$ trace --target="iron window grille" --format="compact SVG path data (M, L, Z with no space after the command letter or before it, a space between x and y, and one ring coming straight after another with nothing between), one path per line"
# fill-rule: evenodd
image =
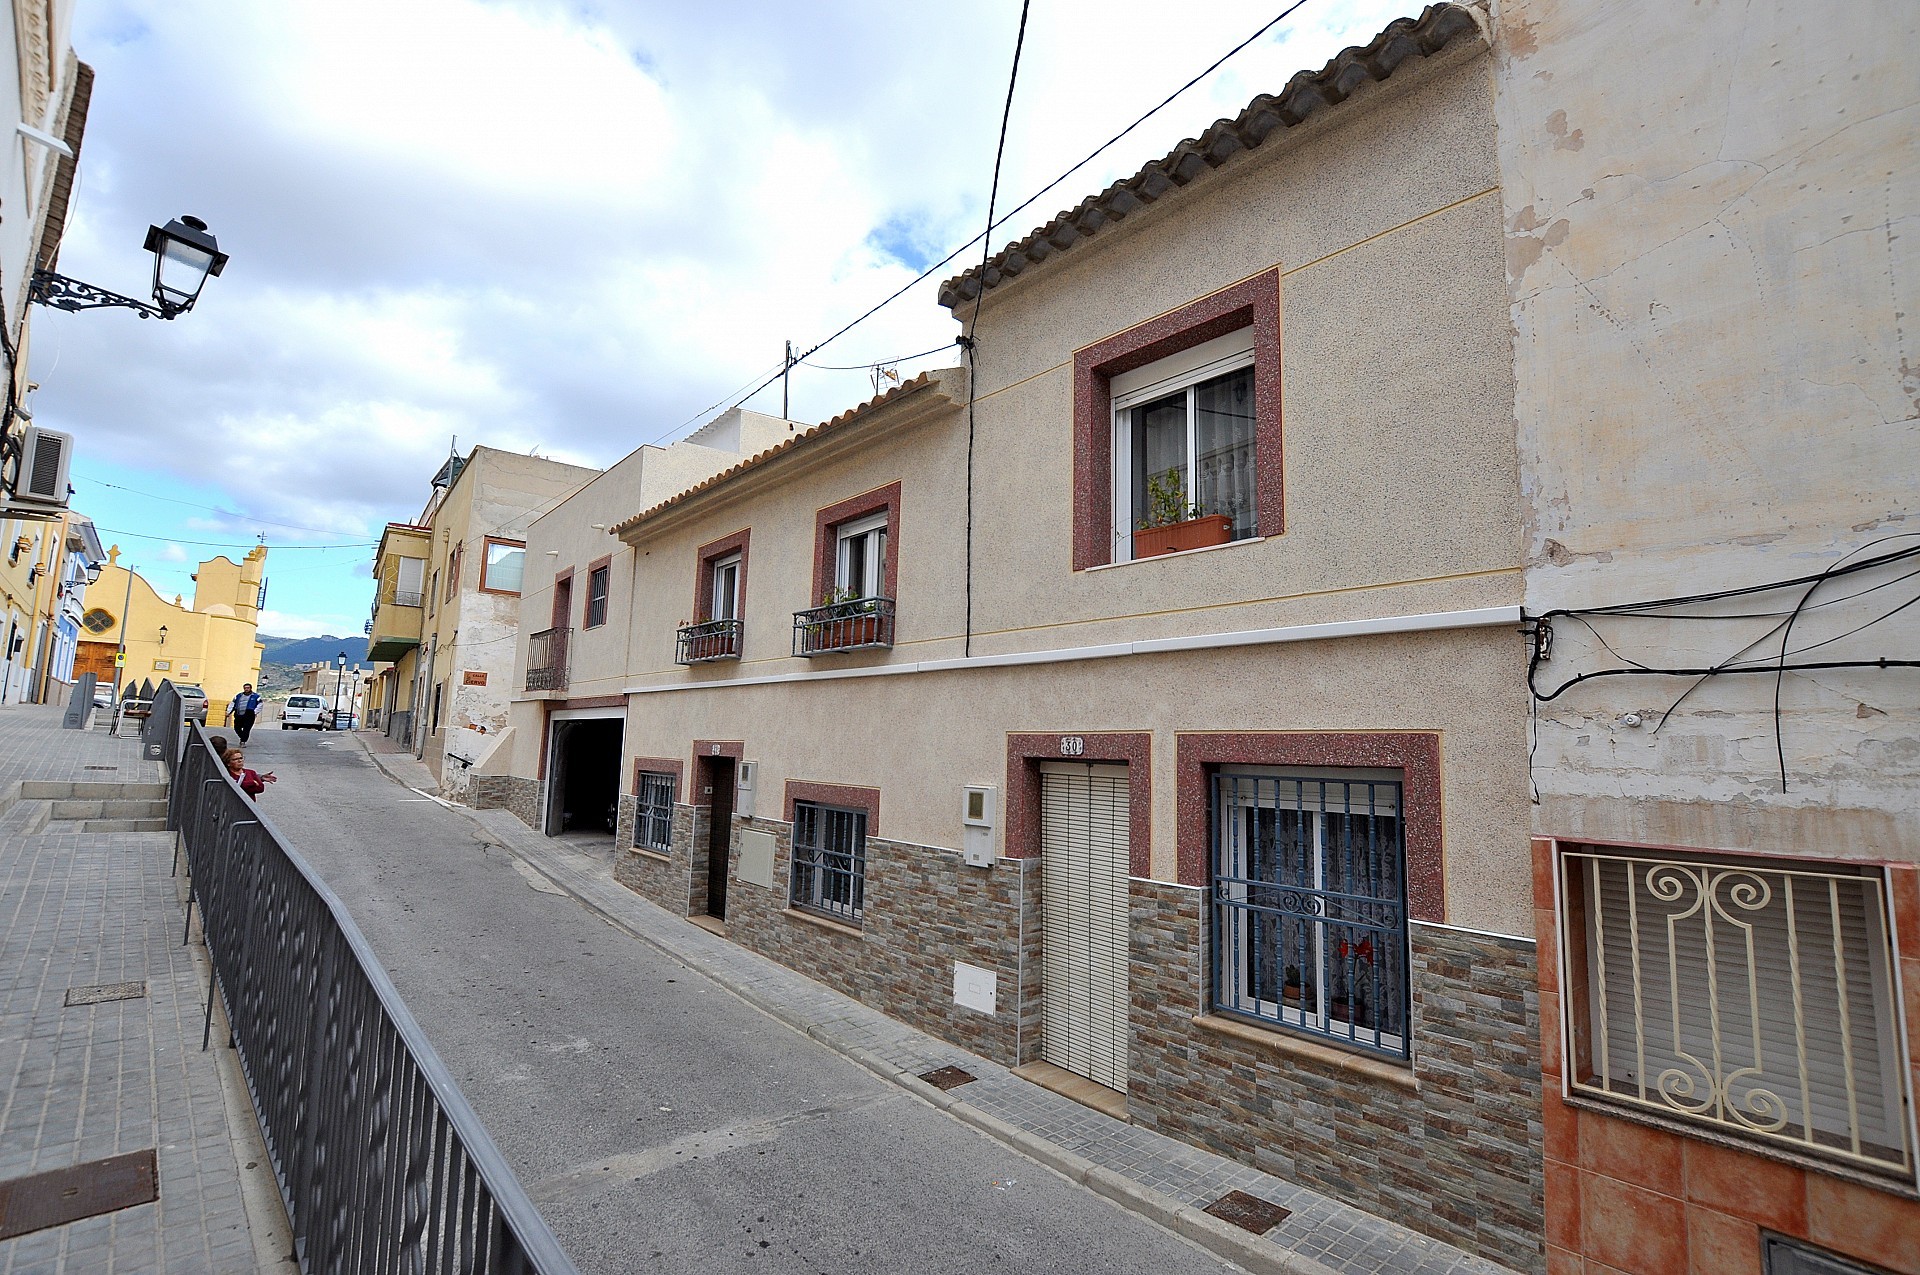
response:
M885 648L894 645L895 604L893 599L882 597L860 597L794 613L793 654L800 657L867 648Z
M610 588L610 567L598 567L589 572L584 628L593 628L602 626L606 623Z
M1395 1058L1409 1057L1409 985L1401 783L1396 780L1220 771L1212 781L1212 997L1215 1010L1338 1041L1342 1045Z
M684 665L739 658L743 633L743 621L735 619L718 619L680 628L677 632L676 662Z
M1883 880L1841 865L1726 859L1656 850L1581 845L1561 849L1565 984L1572 996L1566 1016L1569 1082L1575 1092L1702 1125L1719 1133L1770 1144L1913 1180L1914 1166L1903 1093L1907 1058L1900 1042Z
M796 801L792 837L791 906L856 926L862 922L864 902L864 881L867 816L865 811Z
M667 773L639 772L634 842L637 847L661 853L670 853L672 848L672 823L676 783L675 776Z

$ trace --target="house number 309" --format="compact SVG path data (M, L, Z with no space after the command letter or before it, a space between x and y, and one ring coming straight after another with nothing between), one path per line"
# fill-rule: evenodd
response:
M1083 756L1085 749L1085 741L1083 736L1061 736L1060 741L1060 755L1074 757Z

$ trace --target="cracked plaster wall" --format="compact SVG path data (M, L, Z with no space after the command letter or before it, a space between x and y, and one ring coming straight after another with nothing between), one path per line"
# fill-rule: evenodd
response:
M1497 106L1516 361L1519 452L1527 506L1527 609L1618 604L1817 573L1881 537L1913 533L1878 550L1920 543L1920 358L1914 237L1920 230L1920 82L1911 69L1920 9L1884 0L1844 5L1501 2L1496 18ZM1624 714L1663 711L1687 686L1679 678L1631 676L1590 682L1539 708L1536 832L1736 849L1920 859L1920 672L1871 670L1788 675L1779 690L1788 789L1780 791L1771 676L1710 680L1658 731L1624 724ZM1657 666L1713 664L1774 624L1726 618L1710 623L1646 621L1602 627L1621 654ZM1912 657L1920 647L1920 607L1806 657ZM1917 593L1911 580L1823 610L1817 625L1795 631L1794 648L1837 635ZM1560 621L1548 683L1616 662L1578 622Z

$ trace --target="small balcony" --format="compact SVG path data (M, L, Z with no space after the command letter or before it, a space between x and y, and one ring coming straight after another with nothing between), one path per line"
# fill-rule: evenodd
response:
M534 633L529 637L525 686L527 691L549 691L566 690L568 683L568 653L571 631L571 627L558 627Z
M895 602L892 598L869 597L834 603L794 613L793 655L802 657L872 648L889 648L894 644Z
M405 590L396 588L392 593L390 601L394 606L417 608L424 606L424 592Z
M739 659L743 634L743 621L735 619L709 621L680 628L677 632L676 663L687 665Z

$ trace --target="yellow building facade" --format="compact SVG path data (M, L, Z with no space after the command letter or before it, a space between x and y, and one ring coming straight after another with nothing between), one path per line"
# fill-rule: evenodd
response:
M150 680L156 687L162 679L202 686L210 702L210 720L219 721L227 704L245 682L257 684L264 647L256 639L259 595L265 572L266 546L257 547L237 564L222 555L200 563L194 577L196 587L192 607L162 598L141 575L118 565L119 547L112 547L98 581L87 588L77 672L91 672L122 687ZM115 668L115 658L124 640L125 666Z

